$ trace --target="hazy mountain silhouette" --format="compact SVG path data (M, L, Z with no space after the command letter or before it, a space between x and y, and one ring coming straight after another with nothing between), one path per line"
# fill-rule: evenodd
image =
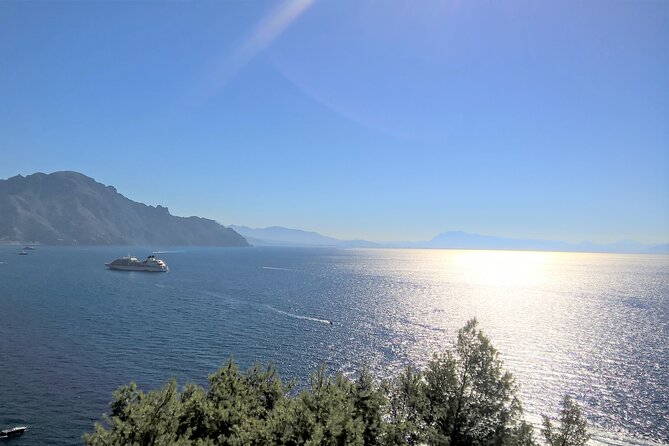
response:
M468 233L461 231L450 231L439 234L430 241L409 243L410 247L435 248L468 249L526 250L549 251L631 253L669 253L666 245L647 245L631 240L624 240L607 244L603 244L586 241L575 243L537 239L516 239Z
M229 226L245 237L254 245L277 246L310 246L333 247L355 247L362 248L381 247L381 244L376 243L363 240L342 240L322 235L316 232L275 226L264 228L252 228L245 226L231 225Z
M649 252L657 254L669 254L669 243L665 244L664 244L652 246Z
M535 239L511 239L493 236L468 233L461 231L449 231L440 234L429 241L415 243L414 245L422 247L431 248L470 249L524 250L563 251L572 248L570 244L564 242Z
M669 254L669 244L653 246L629 240L625 240L609 244L600 244L592 242L570 243L566 242L537 239L516 239L470 233L459 231L449 231L439 234L430 240L413 242L388 242L380 243L361 240L341 240L314 232L275 226L264 228L251 228L244 226L230 225L238 232L243 235L254 245L342 247L355 248L412 248L457 249L505 250L564 251L569 252L601 252Z
M212 220L198 217L179 217L171 215L166 207L158 206L154 207L133 201L118 193L114 187L104 185L80 173L66 171L49 174L37 173L24 177L20 175L0 181L0 242L18 241L47 244L128 245L139 245L187 246L191 245L210 246L248 246L247 241L232 229L223 226Z
M669 254L669 244L650 246L631 240L625 240L609 244L601 244L590 242L573 243L536 239L515 239L453 231L444 232L427 241L378 243L362 240L341 240L314 232L276 226L265 228L251 228L244 226L225 227L212 220L198 217L179 217L171 215L166 207L158 206L154 207L133 201L118 193L114 187L104 185L78 172L56 172L51 174L37 173L24 177L20 175L0 181L0 242L36 242L46 244L69 244L124 245L129 244L186 246L190 245L209 246L248 246L247 239L257 245L341 247L360 248L436 248L606 252Z

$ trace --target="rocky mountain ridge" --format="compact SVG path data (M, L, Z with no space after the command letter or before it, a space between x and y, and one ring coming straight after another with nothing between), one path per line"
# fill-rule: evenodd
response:
M37 173L26 176L19 175L0 181L0 243L26 242L57 245L131 245L196 246L248 246L248 242L234 230L223 226L213 220L197 217L180 217L171 215L165 206L150 206L130 200L118 192L114 187L104 185L78 172L63 171L49 174Z

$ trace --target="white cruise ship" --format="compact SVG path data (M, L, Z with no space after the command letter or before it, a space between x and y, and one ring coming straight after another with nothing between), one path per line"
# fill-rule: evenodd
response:
M128 255L105 264L110 269L115 270L132 271L155 272L166 272L170 270L163 260L156 259L154 255L149 255L145 261L139 261L136 257Z

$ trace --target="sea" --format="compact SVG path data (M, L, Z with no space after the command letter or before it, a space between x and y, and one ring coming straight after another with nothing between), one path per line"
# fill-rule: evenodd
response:
M0 245L0 430L24 424L30 428L22 437L6 442L13 445L77 445L110 408L113 390L134 380L142 390L159 389L171 378L206 385L208 376L232 357L244 369L255 363L275 363L283 379L305 387L309 374L324 363L330 371L353 377L363 366L371 369L377 377L392 379L406 366L423 367L433 354L452 348L458 329L475 316L516 379L527 419L540 427L542 414L555 416L566 393L582 405L596 443L619 445L669 444L669 256L505 251L348 249L263 247L242 248L38 247L27 255L17 255L21 247ZM154 252L170 266L168 274L108 271L103 264L129 253L142 258Z

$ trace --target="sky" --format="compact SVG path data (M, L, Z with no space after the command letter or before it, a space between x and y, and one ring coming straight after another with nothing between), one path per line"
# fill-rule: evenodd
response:
M380 241L429 239L443 231L456 230L508 237L607 242L631 238L648 244L669 242L669 1L463 1L261 0L256 1L92 2L0 2L0 178L61 170L79 171L137 201L167 206L174 215L210 217L222 223L260 227L276 225L315 231L339 238Z

